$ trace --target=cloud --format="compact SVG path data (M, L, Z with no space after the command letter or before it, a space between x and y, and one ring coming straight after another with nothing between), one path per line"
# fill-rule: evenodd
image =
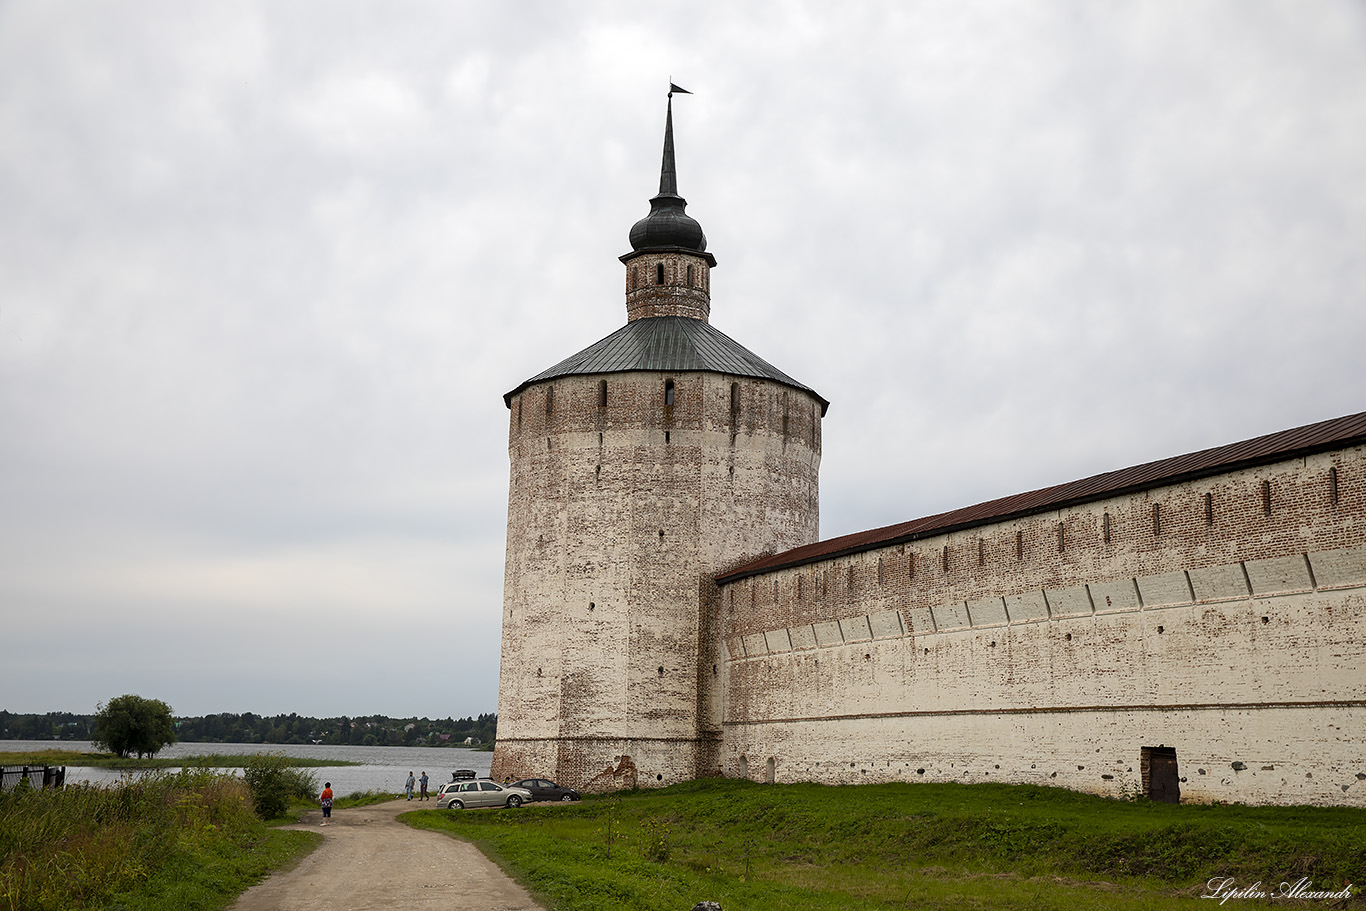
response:
M824 431L822 532L840 534L1360 410L1366 140L1362 9L1344 1L1301 7L1271 2L1155 6L767 3L664 10L625 4L412 7L142 4L118 11L13 3L0 8L0 466L0 598L11 634L0 684L11 710L80 709L138 687L183 711L470 714L494 709L507 469L505 391L624 322L620 256L658 181L663 92L670 77L696 94L674 99L680 186L717 256L712 323L833 401ZM466 631L458 662L446 644L451 629Z

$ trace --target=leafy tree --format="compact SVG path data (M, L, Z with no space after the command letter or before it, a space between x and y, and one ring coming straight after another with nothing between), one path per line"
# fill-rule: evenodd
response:
M122 758L134 753L140 758L154 755L164 746L176 741L170 706L161 700L145 699L133 693L111 699L107 704L99 704L91 739L95 745L113 752Z

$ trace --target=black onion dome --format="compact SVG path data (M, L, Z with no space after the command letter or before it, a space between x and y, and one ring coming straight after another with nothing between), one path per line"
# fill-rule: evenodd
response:
M706 237L699 223L685 213L686 200L678 195L672 127L671 95L666 116L666 126L659 193L651 200L651 212L632 226L629 237L633 251L664 247L681 248L701 253L706 251Z
M631 226L629 237L633 252L648 248L669 247L678 247L699 252L706 251L706 237L699 223L684 212L686 201L680 196L657 196L651 200L651 213Z

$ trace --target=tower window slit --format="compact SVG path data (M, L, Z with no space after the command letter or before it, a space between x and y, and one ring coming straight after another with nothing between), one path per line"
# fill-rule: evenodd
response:
M665 280L665 269L664 264L661 262L656 264L656 268L655 285L663 285Z
M1269 480L1264 480L1261 485L1262 503L1263 511L1265 515L1271 515L1272 510L1271 493L1271 484Z
M665 399L664 403L666 407L672 407L675 402L675 385L673 380L666 380L665 385Z
M1102 530L1104 543L1109 544L1111 540L1111 518L1109 513L1105 512L1103 515Z
M606 407L608 398L608 394L607 381L602 379L599 383L598 398L598 403L599 407Z
M1061 553L1065 551L1065 527L1064 523L1060 522L1057 527L1057 538L1058 552Z
M1207 527L1213 525L1213 512L1212 493L1208 492L1204 496L1204 505L1205 523Z
M1155 537L1162 533L1161 512L1161 503L1153 503L1153 533Z
M686 283L689 288L693 287L694 281L694 268L691 264L686 267Z
M545 410L548 415L553 412L554 402L554 387L552 386L547 387Z
M1023 554L1023 534L1022 530L1017 530L1016 539L1016 553L1017 561L1022 560Z
M1338 505L1339 499L1338 468L1334 467L1330 467L1328 475L1328 483L1329 501L1331 505Z

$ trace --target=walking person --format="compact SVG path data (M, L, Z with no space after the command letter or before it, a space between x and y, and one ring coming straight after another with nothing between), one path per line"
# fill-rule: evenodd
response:
M413 795L415 784L415 779L412 771L410 771L406 781L405 788L406 796L409 801L413 799Z
M333 804L333 792L329 782L325 782L324 788L320 795L320 800L323 816L323 820L320 826L327 826L330 818Z
M420 800L429 800L428 787L429 779L425 769L419 779L420 787Z

